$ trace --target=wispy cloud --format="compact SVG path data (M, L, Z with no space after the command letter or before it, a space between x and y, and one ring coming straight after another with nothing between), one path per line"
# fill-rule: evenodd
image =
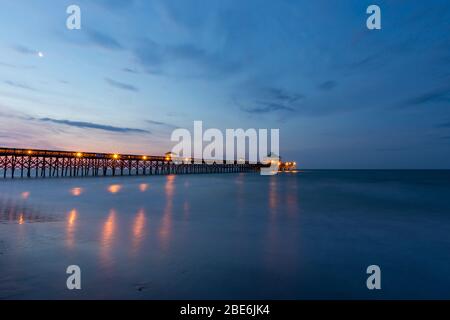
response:
M410 99L409 99L402 104L404 106L414 106L426 104L431 103L442 103L442 102L446 103L450 102L450 88L446 87L448 88L441 88L437 89L421 94Z
M124 90L132 91L134 92L138 92L139 90L138 88L130 84L123 83L109 78L105 78L105 81L110 85L116 88L118 88Z
M44 118L40 118L39 121L45 122L49 122L61 125L65 125L79 128L83 128L94 129L112 132L125 133L150 133L150 131L142 129L131 128L125 127L118 127L109 125L105 125L91 122L75 121L62 119Z
M209 77L226 76L238 72L242 66L241 62L233 60L227 55L212 51L207 50L191 43L187 43L175 45L163 45L149 39L140 43L140 46L132 51L138 63L149 73L165 73L173 63L179 63L184 64L188 67L183 68L182 76L198 76Z
M7 80L5 80L4 83L10 86L17 88L33 91L36 91L36 89L26 84L18 82Z
M259 106L255 107L242 107L241 109L246 112L248 113L257 114L262 114L269 113L277 111L286 111L293 112L296 110L295 109L289 106L283 105L278 103L270 102L259 102Z
M337 82L330 80L320 83L318 87L320 90L327 91L331 90L337 86Z
M32 69L36 68L35 66L27 65L20 65L8 63L2 62L0 62L0 66L9 68L18 69Z
M129 73L136 74L140 73L135 69L126 67L127 68L122 68L122 71Z
M163 127L170 128L170 129L177 128L178 126L165 122L158 121L152 120L146 120L147 123L151 125Z
M123 46L119 43L120 42L111 36L96 30L88 30L87 32L88 40L93 44L105 49L114 50L122 50Z
M105 8L112 10L121 10L126 9L134 5L135 1L136 0L90 0L87 2L92 3L96 3L100 5Z
M436 125L437 128L450 128L450 121L446 122Z
M38 55L39 51L22 45L16 45L12 47L16 52L26 55Z
M245 102L241 102L237 103L242 111L252 114L284 113L292 113L296 111L298 107L301 100L305 98L303 94L289 92L285 90L278 88L272 87L274 88L266 88L257 92L253 94L252 101Z

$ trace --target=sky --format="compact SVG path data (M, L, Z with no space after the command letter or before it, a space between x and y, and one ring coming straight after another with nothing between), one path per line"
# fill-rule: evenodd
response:
M280 153L283 159L296 161L301 168L346 169L450 169L450 2L446 1L283 0L272 1L250 0L49 0L43 1L1 0L0 8L0 146L13 147L159 155L171 149L170 135L175 128L193 128L193 121L202 120L204 128L280 129ZM73 3L81 7L81 30L66 29L66 8ZM367 6L375 4L381 8L381 30L367 30Z

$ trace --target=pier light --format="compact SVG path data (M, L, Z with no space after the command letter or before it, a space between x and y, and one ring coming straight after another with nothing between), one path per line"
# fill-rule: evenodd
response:
M119 155L117 154L113 154L113 158L116 159L120 158L119 157Z
M294 167L296 164L296 162L293 162Z
M76 155L79 159L80 158L84 155L80 152L77 152Z
M27 153L28 154L32 154L32 150L28 150Z
M147 156L143 156L142 158L143 160L147 160Z
M169 161L171 158L168 156L166 156L165 159L167 161Z

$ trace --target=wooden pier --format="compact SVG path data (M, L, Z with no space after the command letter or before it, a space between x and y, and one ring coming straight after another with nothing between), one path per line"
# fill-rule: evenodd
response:
M256 172L267 165L260 163L250 163L246 161L221 161L185 158L176 158L169 155L163 156L137 155L83 152L4 148L0 148L0 177L7 178L35 178L58 177L111 176L132 176L178 174L226 173L251 172Z

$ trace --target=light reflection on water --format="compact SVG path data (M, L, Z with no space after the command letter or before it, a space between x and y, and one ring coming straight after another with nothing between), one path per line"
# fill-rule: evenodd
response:
M102 265L109 267L112 265L112 257L113 245L115 241L115 234L117 226L116 225L116 211L111 208L105 222L104 221L101 234L100 249L100 257Z
M165 205L161 221L159 233L162 247L165 249L169 246L170 235L172 224L172 213L174 202L174 196L175 186L174 184L176 175L171 175L166 177L166 181L164 187L166 201L165 199Z
M139 190L142 192L146 192L148 190L149 186L149 184L147 183L142 183L140 184L139 185Z
M329 173L317 173L309 175L284 175L269 177L242 174L218 175L191 175L96 179L64 179L0 184L0 253L2 273L21 285L14 294L24 298L65 297L67 290L56 290L55 280L49 275L63 274L68 264L79 264L91 282L83 290L83 297L142 298L327 298L343 292L352 297L366 297L366 291L360 291L353 272L368 262L390 263L403 270L414 247L423 254L413 258L418 266L432 260L436 269L447 270L450 265L444 256L448 243L443 236L450 232L448 217L433 221L433 213L450 211L448 200L437 195L450 189L446 183L434 190L431 183L422 188L407 176L400 179L404 185L394 185L373 183L374 178L364 179L356 175L328 177ZM27 277L36 277L36 289L21 290ZM408 251L401 250L404 234L408 235ZM320 280L322 276L335 282L330 286ZM408 278L421 278L419 274L407 274ZM0 280L0 299L5 289ZM427 279L434 278L433 274L425 274ZM405 292L399 284L396 291ZM426 289L427 283L421 282L421 287ZM42 271L42 276L36 275L36 270ZM143 284L136 290L135 283Z
M67 230L66 228L67 236L66 234L67 240L67 246L70 250L71 249L75 246L75 240L76 222L78 214L77 209L73 209L69 212L67 220Z
M134 218L133 227L132 248L131 252L135 257L138 253L146 234L146 222L147 224L145 211L144 209L140 209L136 215L137 216Z
M83 192L84 191L83 188L77 187L75 187L70 190L70 194L76 197L81 195Z
M111 184L113 185L109 185L107 190L112 194L116 194L116 193L120 192L121 188L122 190L122 185L120 184Z
M12 224L16 223L19 224L32 223L51 222L59 220L58 216L54 215L52 210L47 209L43 210L38 207L34 207L27 201L26 201L21 197L18 199L10 198L6 198L0 197L0 224Z
M29 198L30 194L30 192L26 191L21 193L21 198L25 200Z

